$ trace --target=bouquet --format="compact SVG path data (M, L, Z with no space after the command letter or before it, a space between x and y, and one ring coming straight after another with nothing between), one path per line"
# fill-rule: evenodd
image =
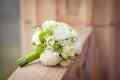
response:
M32 44L36 47L36 49L26 55L22 58L18 60L18 64L21 66L23 66L28 63L36 59L40 59L38 60L43 64L47 66L55 66L53 65L67 66L71 64L77 57L81 52L82 48L82 44L80 40L80 37L78 36L76 31L71 27L67 24L66 23L58 22L51 20L44 22L42 26L37 28L34 32L32 36L32 41L31 39Z

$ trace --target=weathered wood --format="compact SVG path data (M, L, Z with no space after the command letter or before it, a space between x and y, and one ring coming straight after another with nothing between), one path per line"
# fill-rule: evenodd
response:
M62 67L58 66L52 67L48 67L43 65L37 60L33 62L25 66L26 67L21 67L20 69L20 67L7 79L10 80L60 80L64 77L63 76L65 73L67 69L67 67ZM81 42L84 44L86 40L90 34L92 30L90 27L77 27L77 30L81 38Z
M31 41L31 35L33 34L34 30L35 27L37 23L36 16L36 0L20 0L20 24L21 38L21 47L22 45L21 50L21 54L20 55L22 56L29 52L30 51L34 48L32 45L31 43L30 45Z
M89 53L91 49L93 44L94 44L94 41L92 41L93 35L94 34L91 34L86 41L83 48L81 55L79 55L77 59L75 61L67 70L64 76L63 75L63 80L90 80L86 78L88 78L88 76L86 74L86 69L85 71L86 67L86 61L88 57L88 55L91 55Z

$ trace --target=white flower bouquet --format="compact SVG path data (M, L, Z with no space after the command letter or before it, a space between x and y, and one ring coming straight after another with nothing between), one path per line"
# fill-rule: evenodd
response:
M63 66L67 66L71 64L81 52L82 50L82 45L80 39L80 37L78 36L76 31L71 27L67 24L66 23L58 22L51 20L49 21L47 21L43 23L42 27L38 28L40 27L37 28L32 36L32 41L31 39L32 44L36 46L36 49L31 52L23 57L24 58L19 59L18 62L20 66L23 66L28 63L34 60L39 58L40 62L44 64L44 65L51 66L58 65Z

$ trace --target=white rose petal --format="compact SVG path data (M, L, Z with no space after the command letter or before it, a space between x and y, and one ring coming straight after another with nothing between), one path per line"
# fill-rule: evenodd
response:
M54 29L54 35L53 35L55 40L57 41L58 40L62 40L72 37L72 34L66 26L59 25L59 26Z
M74 44L76 54L80 54L82 50L82 44L80 40L77 40Z
M37 45L41 43L39 39L39 35L41 32L37 30L37 32L36 30L32 36L32 38L31 42L35 44L36 45Z
M45 30L50 28L52 24L53 25L58 23L53 20L48 20L50 21L45 21L42 26L43 27L43 31L45 31Z
M43 53L41 54L39 60L45 65L51 66L56 65L59 63L59 53L55 52L51 51L53 50L48 50L48 49Z

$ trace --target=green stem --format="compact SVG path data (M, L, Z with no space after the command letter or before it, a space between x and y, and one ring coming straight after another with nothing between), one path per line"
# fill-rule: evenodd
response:
M44 50L43 46L41 46L39 45L36 49L31 52L27 54L23 57L17 60L18 63L20 67L22 67L27 64L33 61L34 60L39 58L39 56Z

